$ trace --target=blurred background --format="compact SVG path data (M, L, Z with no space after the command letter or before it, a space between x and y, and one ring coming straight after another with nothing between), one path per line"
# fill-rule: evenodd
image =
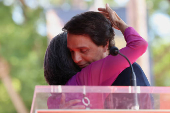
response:
M43 68L43 62L46 49L49 41L53 37L59 33L62 32L62 28L65 23L75 15L81 13L85 11L97 11L97 7L105 7L105 3L109 3L110 7L117 12L120 17L127 23L138 31L140 35L148 41L149 47L147 51L137 62L140 64L148 78L152 86L169 86L170 84L170 23L170 0L0 0L0 113L15 113L19 112L23 113L27 113L30 111L34 90L35 85L48 85L44 79ZM119 31L116 31L116 46L121 47L125 46L125 43L123 37Z

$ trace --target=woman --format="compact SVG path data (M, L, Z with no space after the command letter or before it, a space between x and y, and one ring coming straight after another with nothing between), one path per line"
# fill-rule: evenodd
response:
M70 78L78 72L80 71L80 68L75 64L71 58L71 56L70 52L67 47L67 33L65 32L62 33L54 37L51 41L46 51L46 52L44 60L44 75L49 85L65 85Z

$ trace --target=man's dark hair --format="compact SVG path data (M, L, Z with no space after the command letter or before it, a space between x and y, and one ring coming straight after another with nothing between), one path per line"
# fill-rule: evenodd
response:
M48 46L45 54L44 63L44 74L45 78L49 85L65 85L71 77L77 73L80 69L73 61L71 57L71 54L67 47L67 34L68 33L64 32L55 37L51 40L49 45Z
M109 48L115 45L114 44L113 40L114 38L114 31L111 23L105 16L98 12L88 11L90 12L87 12L74 16L71 20L67 22L63 28L64 31L66 31L71 34L80 35L89 35L92 40L96 45L101 46L101 45L105 46L109 40Z

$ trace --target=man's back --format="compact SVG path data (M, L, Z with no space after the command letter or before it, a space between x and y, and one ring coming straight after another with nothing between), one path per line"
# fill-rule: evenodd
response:
M130 83L130 76L132 72L131 73L131 68L129 67L125 69L119 74L119 75L113 83L112 86L128 86L132 85ZM136 62L132 64L134 71L136 75L137 86L150 86L149 82L145 74L140 66L139 66Z

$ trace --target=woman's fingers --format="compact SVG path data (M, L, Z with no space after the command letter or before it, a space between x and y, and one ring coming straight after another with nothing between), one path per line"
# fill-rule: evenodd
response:
M106 11L107 11L110 18L110 20L112 24L112 25L115 29L120 30L118 26L119 26L118 23L121 19L116 13L116 12L111 9L107 3L106 6Z
M78 103L82 101L81 100L75 99L76 100L71 100L65 103L65 108L69 108L69 107L73 106L73 105Z
M98 11L101 11L107 13L106 9L104 8L98 8Z
M101 13L107 18L111 21L112 25L115 29L118 29L117 25L116 27L117 16L116 16L114 11L110 8L108 4L106 4L106 8L98 8L98 9L100 12Z
M77 99L73 100L71 100L67 102L63 103L65 104L60 104L60 109L67 109L73 106L73 105L81 102L81 100Z
M120 30L119 28L119 24L117 23L120 23L121 19L116 13L116 12L111 9L109 5L110 4L106 4L106 8L98 8L99 12L105 16L105 17L109 19L112 24L112 25L115 29Z
M58 108L63 109L83 109L86 107L82 105L77 105L73 106L73 105L81 102L81 100L79 99L69 100L71 101L65 102L65 95L63 92L61 98L60 103L60 107Z
M62 93L60 104L65 104L65 95L66 94Z
M109 17L108 13L100 12L99 13L103 14L106 18L110 18Z
M106 4L106 9L105 7L106 10L109 14L112 13L113 10L110 8L108 4Z

